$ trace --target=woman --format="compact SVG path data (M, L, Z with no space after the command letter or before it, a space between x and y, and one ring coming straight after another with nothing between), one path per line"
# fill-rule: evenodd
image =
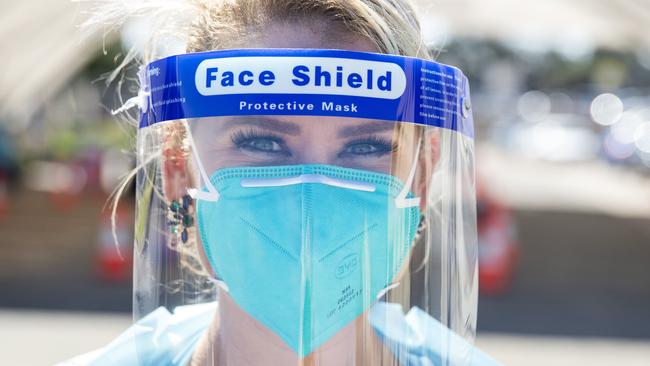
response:
M137 324L115 342L92 356L91 364L254 365L367 365L492 364L491 360L464 342L473 338L476 306L475 267L475 216L472 165L471 116L466 82L458 70L425 61L381 54L429 58L414 11L405 0L204 0L184 3L172 16L191 15L186 40L186 55L156 61L141 71L142 90L137 101L141 109L138 156L140 160L134 306ZM177 308L172 314L159 307L198 303Z

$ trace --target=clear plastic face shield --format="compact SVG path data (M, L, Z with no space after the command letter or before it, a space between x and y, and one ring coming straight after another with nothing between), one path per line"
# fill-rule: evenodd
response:
M358 52L323 50L256 49L220 51L176 56L154 62L141 72L143 86L142 116L138 139L139 162L134 281L134 319L169 341L135 342L143 365L153 347L164 347L179 366L197 358L210 365L262 364L271 365L388 365L471 364L477 300L477 264L472 121L467 80L458 69L421 59Z

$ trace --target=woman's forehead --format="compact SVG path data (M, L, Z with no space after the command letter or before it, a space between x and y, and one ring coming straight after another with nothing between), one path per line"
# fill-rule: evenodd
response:
M238 116L234 117L208 118L196 120L195 125L197 129L206 132L211 131L216 133L221 132L225 133L232 130L244 128L252 128L265 130L275 133L292 136L297 136L316 133L325 136L342 138L353 137L359 135L367 135L385 133L391 133L397 130L399 124L401 132L411 129L407 124L381 120L343 117L303 116Z

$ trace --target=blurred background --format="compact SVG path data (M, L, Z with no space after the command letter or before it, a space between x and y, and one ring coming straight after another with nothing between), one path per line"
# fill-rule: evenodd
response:
M477 160L479 203L480 293L477 344L506 365L614 365L650 365L650 30L650 0L420 0L419 5L425 37L439 61L460 67L470 78L477 131ZM118 181L133 165L134 132L115 122L109 111L118 107L116 88L132 93L128 85L106 85L101 79L122 60L124 47L137 41L137 34L148 26L146 20L129 24L120 35L80 34L78 27L86 17L82 5L70 1L0 0L0 125L0 349L12 365L48 365L105 344L129 325L131 306L131 228L133 220L133 193L129 190L118 209L117 232L119 246L114 245L107 199ZM27 350L27 344L38 344L38 353Z

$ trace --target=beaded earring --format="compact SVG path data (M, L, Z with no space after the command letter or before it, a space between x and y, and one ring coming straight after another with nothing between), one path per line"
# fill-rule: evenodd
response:
M189 238L188 229L194 226L194 211L192 199L189 195L185 195L181 199L172 201L168 206L168 223L171 233L177 235L183 244L187 243Z

